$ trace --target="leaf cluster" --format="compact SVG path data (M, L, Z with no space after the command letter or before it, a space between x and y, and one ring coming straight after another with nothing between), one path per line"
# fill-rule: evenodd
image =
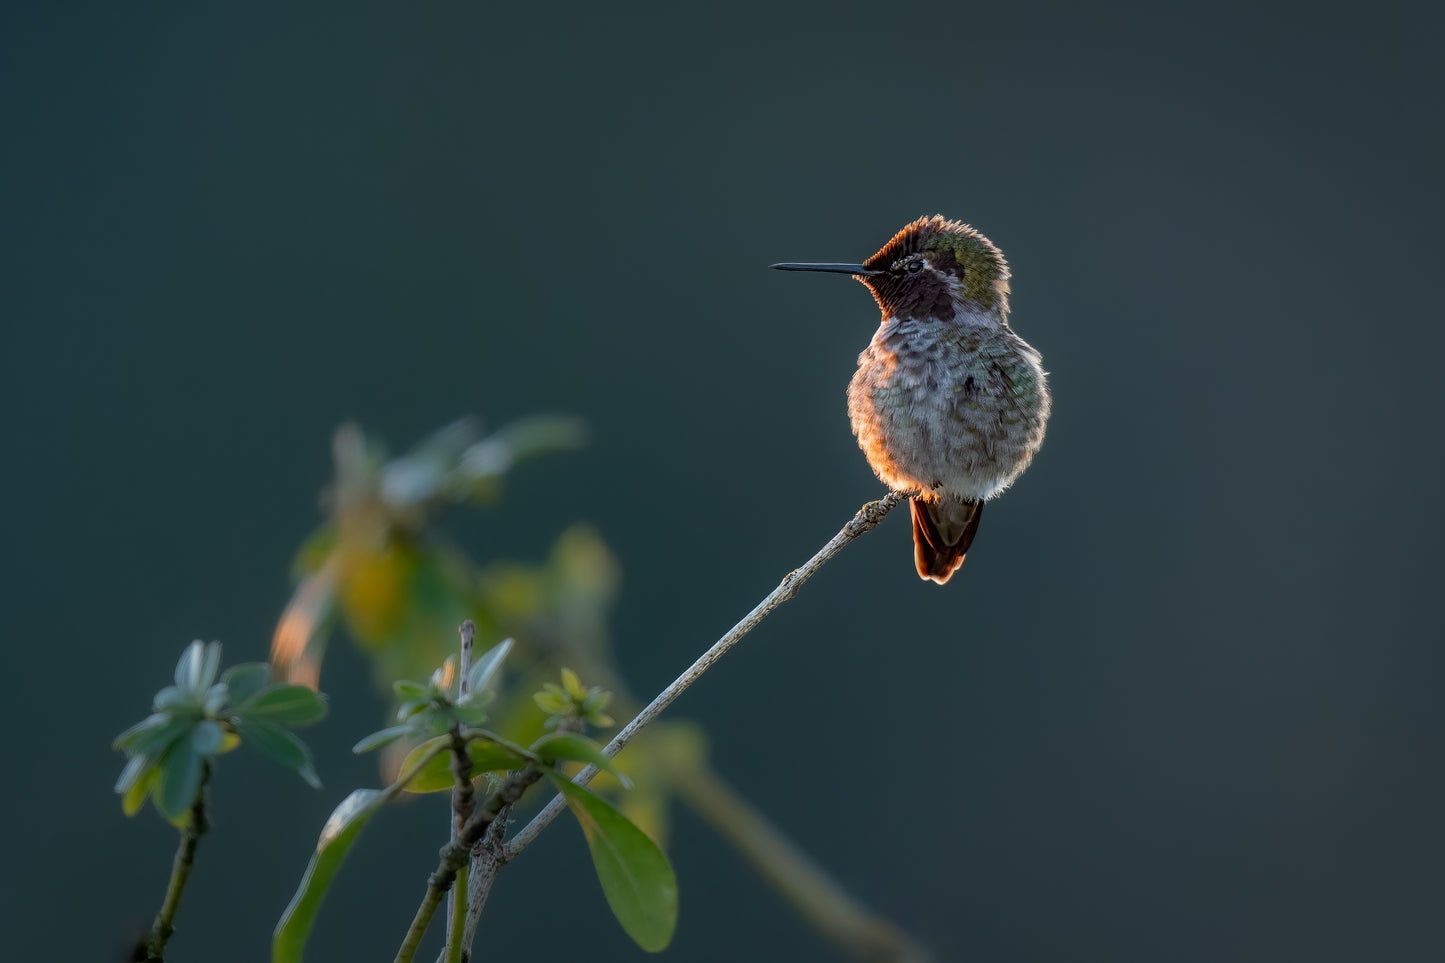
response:
M428 740L481 725L487 719L483 708L493 698L488 685L513 646L513 640L506 639L489 650L474 662L455 699L450 695L452 679L455 673L451 657L425 683L403 680L393 683L393 690L401 701L396 714L399 724L375 732L360 740L353 748L353 752L362 753L380 748L403 738Z
M585 439L585 430L577 419L553 416L535 416L512 423L484 437L478 422L468 417L442 427L405 454L387 461L378 446L373 446L373 458L378 467L380 495L396 511L429 506L439 502L494 502L500 494L502 480L516 464L553 452L577 449Z
M404 759L401 777L385 790L356 790L338 806L321 831L316 850L297 891L278 924L273 944L273 963L299 963L323 898L364 826L386 802L401 792L428 793L453 789L457 775L450 758L463 745L471 761L474 775L510 772L509 781L546 775L562 793L583 830L604 895L623 929L645 950L656 952L668 946L677 921L677 885L671 865L657 844L608 801L571 782L559 767L564 762L588 763L615 775L624 786L630 785L597 744L579 733L564 730L545 735L525 749L477 726L484 718L480 708L486 701L486 688L512 647L509 639L484 654L471 669L467 683L453 699L451 660L424 682L397 682L394 688L403 701L398 713L399 724L374 733L358 742L353 751L364 752L407 737L425 739ZM566 700L565 718L598 718L610 695L597 687L584 689L575 673L564 672L562 687L550 685L539 694ZM494 815L503 803L491 800L478 811ZM462 828L464 842L473 825Z
M540 691L533 696L538 707L549 714L546 724L550 727L555 727L569 721L577 721L600 728L610 727L614 720L603 711L611 700L611 694L597 685L584 689L577 674L569 668L561 667L562 685L546 682Z
M148 796L162 815L177 826L185 824L212 760L244 743L274 761L293 770L314 787L320 787L309 749L290 729L317 723L327 714L326 698L306 687L270 681L270 666L264 663L239 664L218 675L222 651L220 643L195 640L185 649L176 666L174 684L164 687L154 697L152 714L116 737L113 746L127 755L127 762L115 786L127 816L137 813Z

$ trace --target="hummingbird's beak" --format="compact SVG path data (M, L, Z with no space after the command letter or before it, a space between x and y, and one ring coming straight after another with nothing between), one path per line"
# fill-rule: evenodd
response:
M802 271L840 273L858 276L873 276L884 272L869 269L860 264L834 263L776 263L769 266L772 268L785 271Z

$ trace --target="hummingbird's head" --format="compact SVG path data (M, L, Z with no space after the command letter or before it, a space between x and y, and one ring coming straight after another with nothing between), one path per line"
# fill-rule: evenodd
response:
M777 269L823 271L851 274L870 288L885 317L954 319L960 309L1005 318L1008 312L1009 271L1002 253L988 239L968 225L937 215L916 220L899 231L881 250L861 264L774 264Z

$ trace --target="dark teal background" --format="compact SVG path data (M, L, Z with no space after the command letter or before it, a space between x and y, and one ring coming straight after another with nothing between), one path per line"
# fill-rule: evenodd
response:
M6 892L0 911L13 959L112 960L160 902L174 835L152 812L126 821L110 788L122 761L108 740L140 716L190 638L222 639L229 661L264 657L295 548L316 523L331 430L349 417L403 445L456 416L576 412L593 426L590 449L524 467L498 511L453 517L452 529L475 556L535 559L574 520L594 522L618 554L627 580L614 637L636 690L655 692L880 489L849 434L842 392L877 319L867 292L847 279L770 273L770 261L864 258L911 218L936 212L973 222L1012 262L1016 329L1043 352L1057 399L1044 450L1016 488L992 506L963 574L942 590L914 576L903 516L849 549L675 707L711 727L717 766L858 895L950 960L1437 960L1445 956L1441 582L1441 24L1401 7L976 5L617 7L336 3L303 6L9 4L0 16L0 295L5 433ZM326 814L348 789L377 779L347 748L382 718L355 651L337 644L325 672L334 714L312 734L323 792L241 754L225 759L172 959L259 961ZM502 876L486 916L487 957L631 959L641 956L609 919L575 827L559 824ZM679 814L671 851L682 885L682 918L670 959L838 959L691 816ZM434 864L439 810L413 804L375 823L323 913L313 959L390 959Z

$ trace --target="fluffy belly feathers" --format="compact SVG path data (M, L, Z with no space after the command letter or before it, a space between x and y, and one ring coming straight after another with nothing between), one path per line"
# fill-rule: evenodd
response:
M966 500L988 499L1002 491L1027 467L1043 439L1050 401L1038 353L1010 331L995 331L982 338L959 329L927 330L937 326L910 322L883 326L862 355L848 391L850 419L859 444L878 477L895 490L919 489Z

